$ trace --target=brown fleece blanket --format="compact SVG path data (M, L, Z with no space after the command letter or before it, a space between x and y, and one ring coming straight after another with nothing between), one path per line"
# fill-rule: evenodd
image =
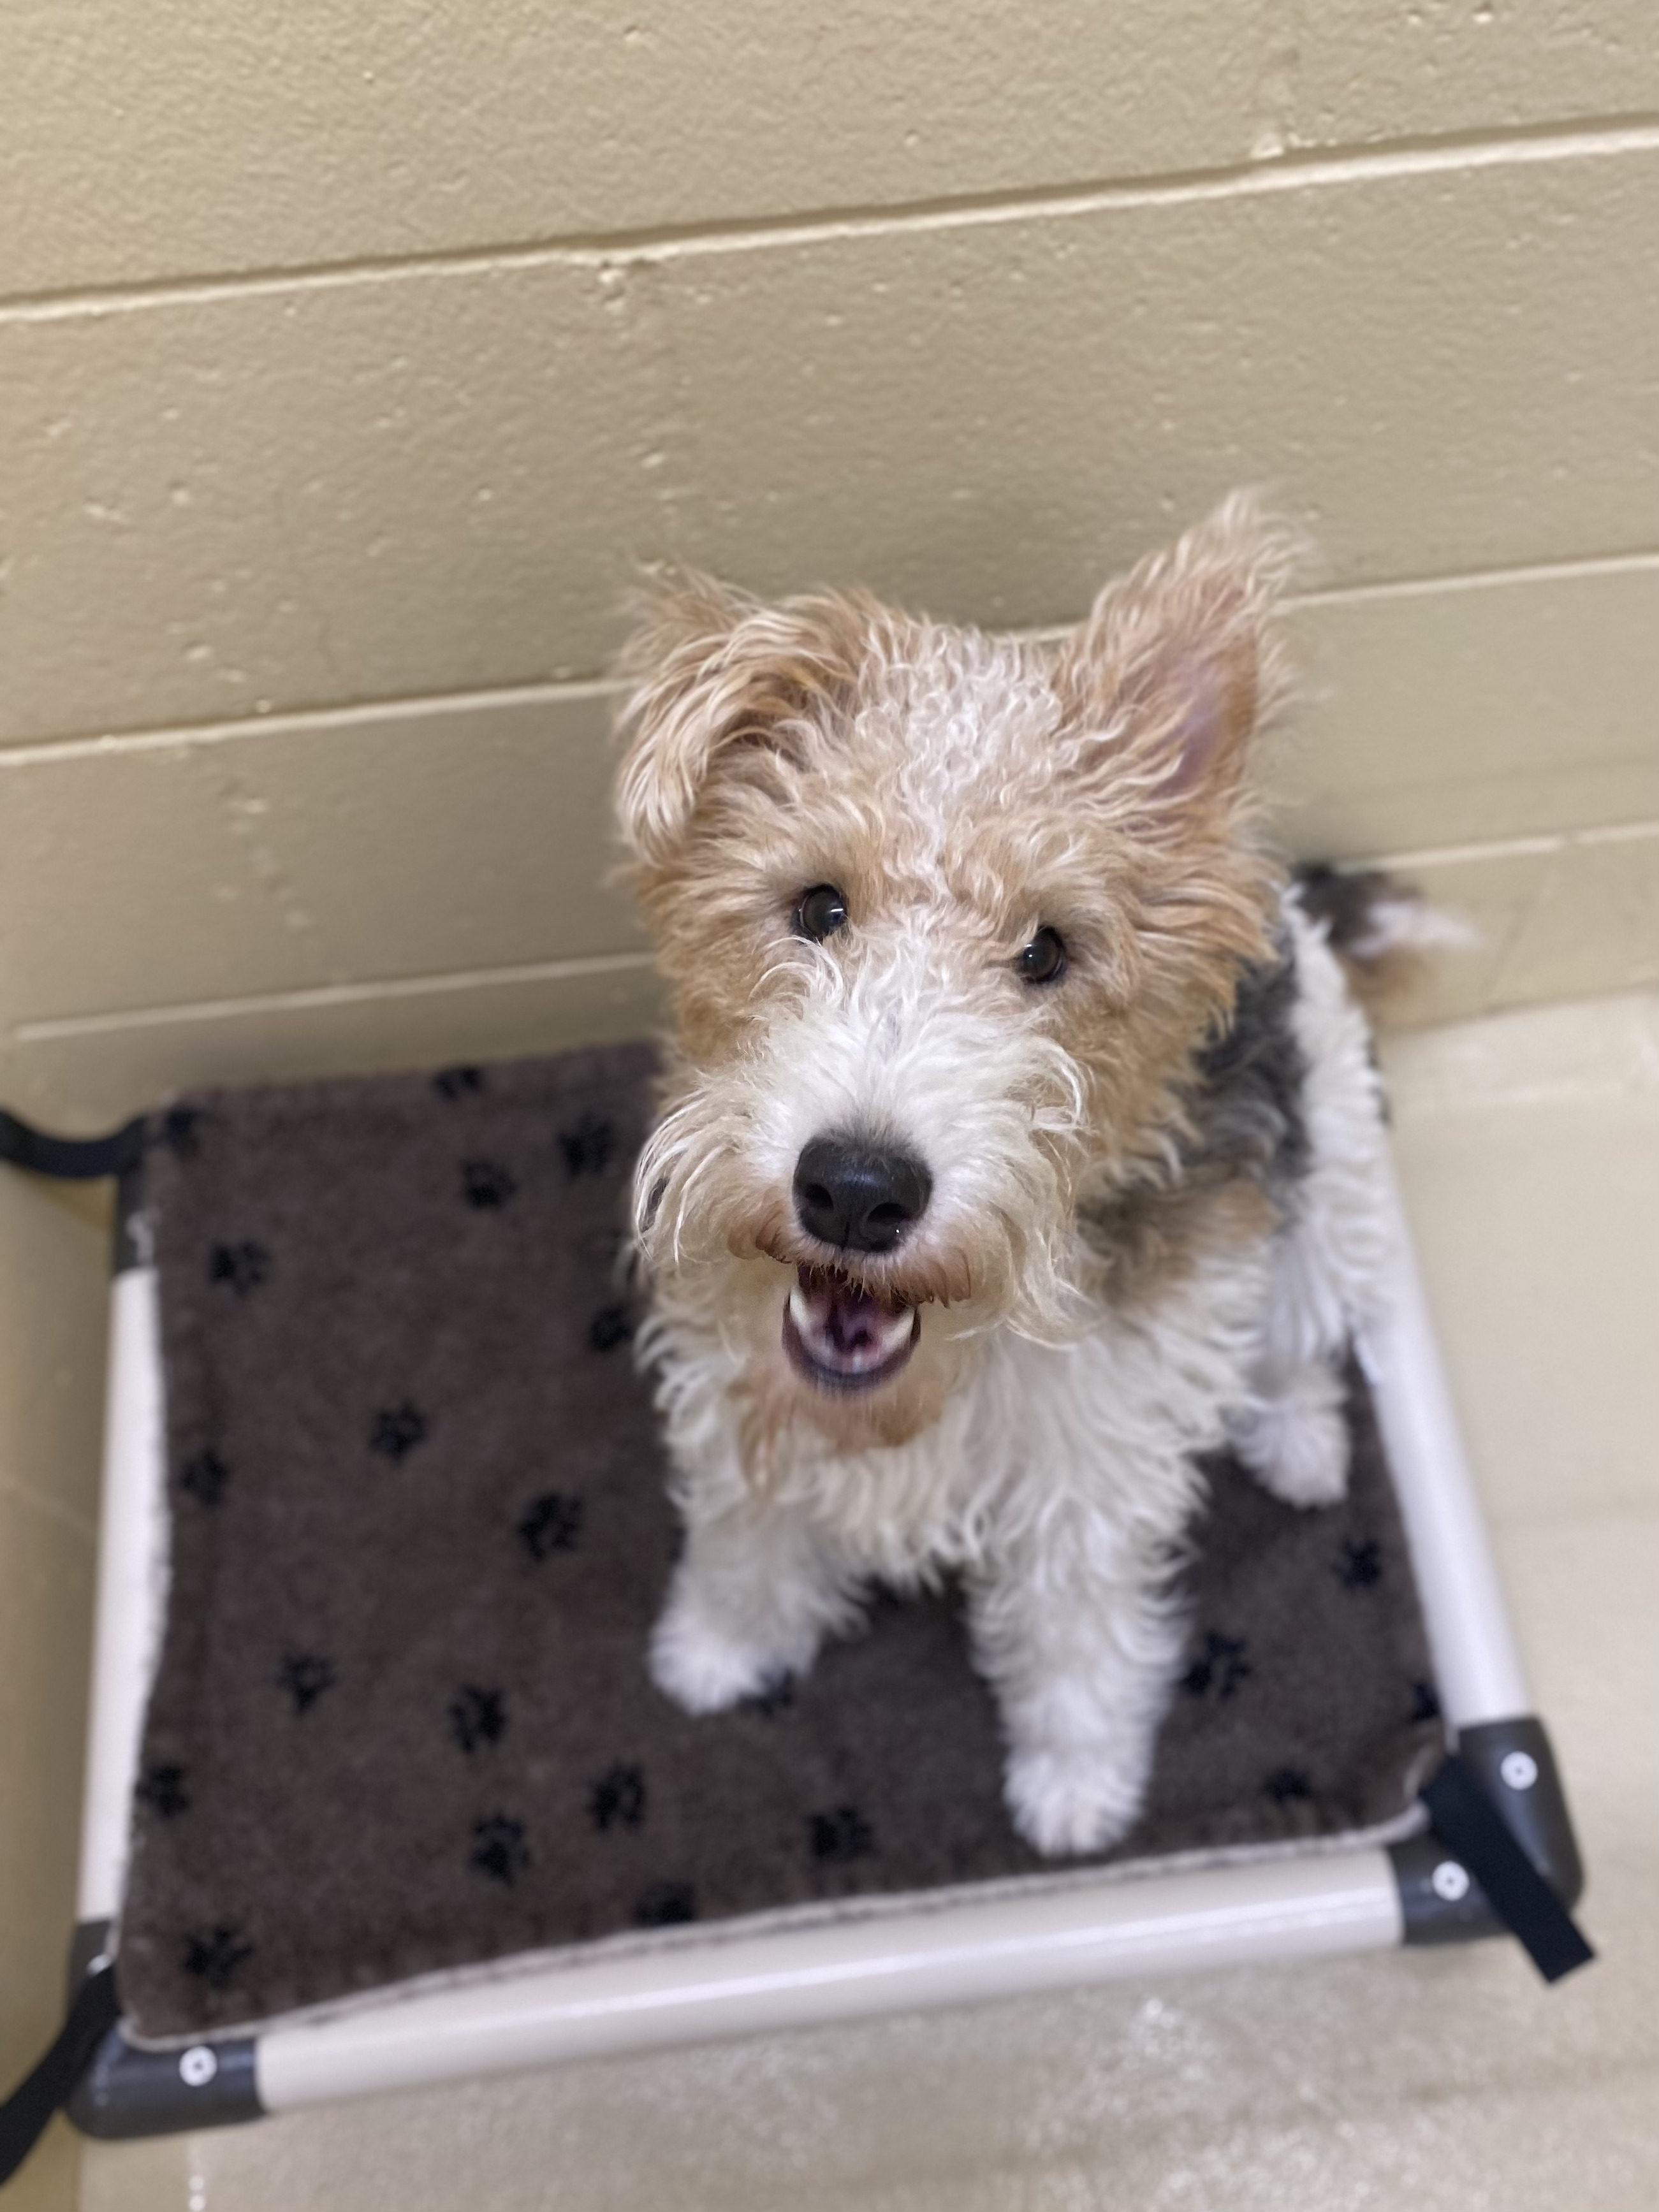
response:
M829 1649L807 1679L730 1716L691 1720L651 1686L643 1656L676 1548L659 1448L616 1269L629 1165L647 1125L651 1052L631 1045L490 1068L194 1097L156 1120L146 1169L162 1294L173 1573L163 1647L143 1746L118 1967L131 2027L157 2038L224 2028L404 1978L629 1931L1042 1872L1004 1814L994 1705L969 1665L955 1604L877 1597L866 1636ZM1397 1818L1443 1739L1400 1522L1363 1386L1354 1379L1352 1495L1337 1509L1301 1515L1272 1500L1231 1462L1218 1462L1189 1566L1190 1662L1164 1729L1147 1809L1115 1860L1335 1837Z

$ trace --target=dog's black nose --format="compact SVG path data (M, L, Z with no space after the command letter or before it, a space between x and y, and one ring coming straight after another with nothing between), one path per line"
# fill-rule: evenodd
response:
M921 1163L902 1152L881 1151L852 1138L831 1135L814 1139L801 1150L793 1182L797 1216L808 1233L830 1245L876 1254L892 1249L926 1209L931 1192L931 1176Z

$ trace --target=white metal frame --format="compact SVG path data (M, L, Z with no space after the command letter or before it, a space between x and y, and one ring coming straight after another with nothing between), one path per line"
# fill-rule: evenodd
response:
M414 1985L258 2031L254 2063L259 2100L266 2111L588 2057L887 2013L950 2006L1134 1974L1397 1945L1404 1934L1399 1887L1386 1849L1376 1844L1276 1854L1236 1863L984 1888L813 1922L714 1924L649 1949L607 1948L501 1966L446 1986ZM82 1923L118 1919L144 1707L165 1610L167 1544L164 1425L155 1273L143 1266L115 1278L94 1690L79 1895ZM1398 1275L1387 1318L1359 1346L1403 1512L1443 1709L1454 1729L1525 1716L1531 1709L1396 1193Z

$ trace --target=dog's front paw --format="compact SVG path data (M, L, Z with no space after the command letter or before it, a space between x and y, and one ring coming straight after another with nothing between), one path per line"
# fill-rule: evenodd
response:
M673 1603L657 1625L650 1647L650 1672L655 1685L691 1713L701 1715L725 1710L775 1686L780 1676L788 1671L770 1651L733 1636L718 1624L685 1604Z
M1014 1753L1007 1761L1005 1795L1015 1825L1021 1835L1044 1856L1075 1855L1104 1850L1127 1833L1139 1814L1145 1793L1146 1759L1127 1762L1121 1754L1096 1746L1087 1750L1032 1750Z
M1335 1504L1346 1492L1351 1448L1349 1431L1340 1409L1322 1376L1315 1384L1291 1389L1263 1401L1239 1418L1234 1434L1237 1451L1268 1493L1297 1508L1307 1510Z

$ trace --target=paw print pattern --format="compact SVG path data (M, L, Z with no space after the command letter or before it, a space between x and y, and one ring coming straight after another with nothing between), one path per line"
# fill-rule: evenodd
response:
M558 1139L570 1178L603 1175L610 1163L614 1148L614 1133L611 1124L589 1112L583 1112L572 1129L560 1133Z
M450 1103L457 1103L467 1097L481 1094L485 1088L483 1071L476 1066L459 1065L440 1071L433 1078L433 1086L441 1097Z
M462 1164L463 1194L467 1206L479 1211L501 1210L516 1193L517 1186L513 1176L504 1168L489 1161L473 1160Z
M447 1710L451 1733L461 1749L470 1755L481 1747L499 1742L507 1728L503 1692L468 1685L463 1686Z
M191 1802L185 1784L185 1769L178 1764L155 1764L147 1768L134 1792L138 1801L162 1820L171 1820L189 1809Z
M325 1657L307 1653L285 1657L279 1673L280 1686L293 1698L296 1716L304 1716L337 1680L333 1662Z
M245 1241L234 1244L217 1243L213 1247L209 1263L209 1279L211 1284L227 1283L240 1298L267 1281L270 1272L270 1256L266 1249L255 1242Z
M502 1814L496 1814L474 1821L468 1863L472 1870L509 1887L530 1863L524 1822Z
M407 1400L396 1407L378 1412L369 1437L370 1449L399 1464L427 1437L427 1425L424 1416Z
M1351 1591L1375 1587L1382 1579L1382 1564L1380 1544L1376 1539L1360 1540L1345 1540L1334 1569L1342 1587Z
M584 1509L581 1498L551 1491L535 1499L517 1523L517 1533L532 1559L540 1563L556 1553L575 1550L583 1524Z
M593 1826L603 1833L618 1826L635 1830L641 1825L645 1815L647 1798L643 1773L639 1765L618 1763L611 1766L592 1784L588 1798L588 1813Z
M204 1506L216 1507L222 1504L228 1478L228 1469L214 1449L207 1448L187 1459L179 1472L179 1486Z
M218 1992L227 1988L239 1969L253 1954L253 1945L243 1939L236 1927L222 1924L186 1935L182 1961L185 1972L205 1982L209 1988Z
M646 1929L691 1923L696 1917L695 1893L691 1884L678 1881L664 1881L653 1884L642 1893L635 1912L635 1924Z
M1282 1808L1294 1802L1307 1801L1312 1796L1310 1778L1304 1770L1286 1766L1274 1771L1265 1778L1262 1786L1264 1793Z
M827 1864L845 1864L871 1854L876 1849L873 1831L855 1807L846 1805L808 1815L807 1826L811 1853L815 1861Z
M435 1480L470 1457L473 1408L413 1352L372 1368L345 1401L335 1447L359 1473L344 1494L396 1546L428 1509L453 1535L465 1601L477 1573L493 1573L530 1616L577 1605L561 1636L602 1612L612 1574L638 1591L643 1638L669 1547L684 1540L655 1498L632 1553L629 1495L613 1489L605 1437L559 1433L561 1407L630 1402L629 1371L643 1311L613 1250L637 1107L592 1083L541 1106L527 1143L519 1078L464 1066L415 1082L409 1096L425 1130L408 1185L422 1228L483 1267L501 1266L528 1231L556 1258L562 1308L553 1324L570 1397L554 1396L553 1453L502 1457L463 1505L460 1485ZM472 1640L467 1616L457 1615L449 1653L407 1717L420 1749L410 1787L440 1820L440 1875L471 1897L471 1917L509 1948L563 1909L564 1866L591 1869L602 1903L591 1931L677 1929L731 1906L708 1887L716 1858L682 1856L674 1840L687 1807L651 1732L661 1719L642 1674L607 1720L567 1681L546 1704ZM888 1800L865 1772L799 1784L817 1766L811 1739L835 1686L778 1674L710 1730L730 1729L732 1758L781 1765L782 1881L823 1896L908 1873ZM306 1303L304 1256L263 1200L219 1198L220 1154L233 1162L228 1108L151 1121L169 1190L188 1186L195 1225L173 1231L193 1295L238 1349L275 1308ZM1433 1680L1414 1681L1395 1644L1362 1640L1382 1626L1377 1606L1406 1588L1391 1512L1361 1486L1335 1526L1298 1522L1316 1603L1337 1614L1379 1683L1393 1734L1420 1752L1438 1712ZM252 1647L248 1698L294 1752L350 1766L380 1716L373 1681L326 1617L300 1609ZM204 2015L256 2008L286 1971L275 1931L238 1891L199 1897L165 1924L163 1963ZM1278 1697L1280 1674L1247 1595L1218 1577L1189 1629L1178 1705L1196 1742ZM207 1398L167 1464L179 1528L197 1550L229 1536L264 1504L265 1475L240 1422L219 1419ZM1243 1769L1244 1809L1264 1836L1324 1827L1345 1804L1346 1771L1295 1709ZM191 1737L167 1733L139 1769L131 1807L148 1851L212 1851L220 1811L215 1776ZM872 1594L884 1634L889 1610L908 1601L887 1586ZM350 1227L343 1214L319 1226L337 1239Z
M633 1326L626 1309L618 1304L602 1308L592 1318L588 1330L588 1340L591 1348L600 1353L610 1352L630 1339L633 1334Z
M1213 1690L1219 1701L1234 1697L1241 1683L1254 1672L1250 1662L1245 1656L1246 1641L1209 1632L1206 1634L1204 1648L1182 1678L1181 1687L1190 1695L1201 1700Z

